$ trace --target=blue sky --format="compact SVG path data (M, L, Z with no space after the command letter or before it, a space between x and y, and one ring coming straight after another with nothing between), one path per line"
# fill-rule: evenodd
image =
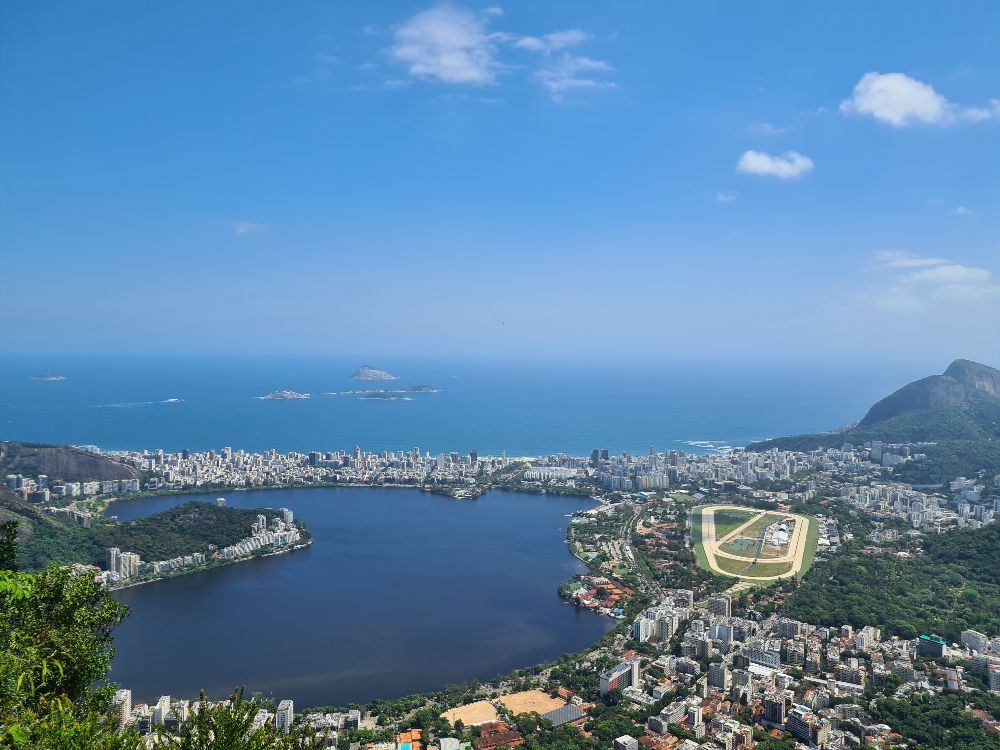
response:
M315 352L404 355L589 357L622 354L634 359L941 360L962 355L1000 364L1000 3L518 3L478 4L301 2L127 3L9 2L0 9L0 235L4 269L0 338L10 351Z

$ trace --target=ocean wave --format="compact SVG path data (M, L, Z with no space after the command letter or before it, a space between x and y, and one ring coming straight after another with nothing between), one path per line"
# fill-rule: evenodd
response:
M129 402L125 402L108 404L96 405L95 408L131 408L154 405L183 403L183 399L175 398L169 398L167 399L151 401Z

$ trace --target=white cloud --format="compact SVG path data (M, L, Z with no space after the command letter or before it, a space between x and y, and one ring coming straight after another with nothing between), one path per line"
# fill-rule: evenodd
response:
M969 208L964 206L958 206L953 208L951 212L953 214L959 216L967 217L974 216L976 212Z
M945 126L961 120L975 122L1000 116L1000 101L991 100L988 107L960 107L940 94L930 85L901 73L888 73L868 72L863 75L854 88L851 97L841 102L840 111L844 114L866 115L898 128L920 123Z
M905 252L893 250L882 250L877 252L875 257L877 266L881 268L894 269L901 269L914 268L946 264L950 261L941 258L925 257L927 258L917 257Z
M777 135L789 132L789 128L777 126L768 122L762 122L750 126L749 131L754 134L765 135Z
M256 222L241 220L231 221L232 232L237 235L250 235L263 233L268 229L267 225Z
M442 4L418 13L396 30L392 56L409 66L409 73L414 77L437 80L451 84L486 85L494 83L498 72L502 67L496 56L496 37L487 33L484 17L462 7Z
M519 48L542 53L547 55L566 48L579 45L590 38L589 34L579 29L568 29L570 30L552 32L541 37L529 36L522 37L515 42L515 46Z
M570 91L582 89L611 88L615 86L614 82L594 77L595 74L608 73L615 69L606 62L576 55L565 54L547 64L537 72L537 78L550 93L555 101L560 101L563 94Z
M909 283L928 284L980 284L989 281L991 275L988 270L979 268L971 267L955 263L948 263L936 265L913 272L907 275L904 280Z
M739 195L735 192L720 191L716 193L716 200L721 203L731 202L737 200Z
M772 176L783 180L796 179L809 172L815 167L812 160L796 151L788 151L780 155L773 155L753 150L747 150L741 157L737 165L737 171L741 173L765 176Z
M973 302L985 300L1000 299L1000 286L993 281L992 273L987 269L970 266L935 257L920 257L897 251L880 251L876 256L876 268L903 272L894 276L887 287L876 295L876 304L886 309L897 311L916 312L936 303Z
M615 69L607 62L566 51L592 39L592 35L576 27L535 36L490 30L489 25L503 14L503 9L494 5L478 12L460 5L442 2L416 14L394 30L395 39L389 53L396 61L407 64L410 77L458 85L479 86L496 84L499 74L532 69L522 63L510 64L503 62L503 54L518 49L538 53L543 57L533 74L534 79L548 90L554 100L559 101L564 94L572 90L613 88L616 84L605 76Z

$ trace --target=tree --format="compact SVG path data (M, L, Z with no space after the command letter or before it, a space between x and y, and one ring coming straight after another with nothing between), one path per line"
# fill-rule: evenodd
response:
M294 732L288 735L279 734L272 723L267 722L255 727L254 722L259 706L254 702L245 698L242 688L230 697L229 702L210 705L204 693L200 695L196 711L191 720L182 725L176 735L166 734L161 735L167 746L179 750L215 750L222 748L229 750L283 750L295 748L309 750L326 746L325 738L307 739Z
M16 559L17 548L16 537L18 527L18 523L15 519L0 523L0 570L11 571L18 571Z

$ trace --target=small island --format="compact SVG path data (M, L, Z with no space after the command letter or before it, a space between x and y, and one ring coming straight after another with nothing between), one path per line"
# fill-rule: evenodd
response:
M47 382L53 382L62 381L66 380L65 376L60 375L46 374L41 374L39 375L34 375L30 376L31 380Z
M386 371L367 365L362 365L356 370L352 376L352 380L359 381L391 381L401 379L393 375Z
M310 398L309 394L288 390L278 390L263 396L257 397L261 400L301 400Z

